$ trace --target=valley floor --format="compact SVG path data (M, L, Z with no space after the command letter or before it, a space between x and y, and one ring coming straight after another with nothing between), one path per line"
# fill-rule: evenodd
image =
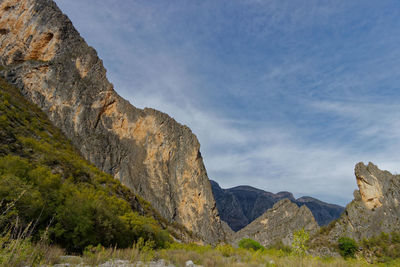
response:
M308 256L296 256L282 250L272 249L267 249L263 251L256 251L238 248L234 248L229 245L219 245L215 247L190 244L175 244L171 245L168 249L154 250L144 245L137 245L129 249L116 249L100 247L88 247L81 256L65 256L63 250L52 246L44 247L30 246L27 244L21 244L12 251L0 251L0 256L2 260L2 266L56 266L60 267L75 266L93 266L114 267L147 266L158 267L189 266L198 267L202 266L207 267L212 267L279 266L333 266L400 266L400 261L397 260L386 263L370 264L363 259L345 259L338 257L323 258Z

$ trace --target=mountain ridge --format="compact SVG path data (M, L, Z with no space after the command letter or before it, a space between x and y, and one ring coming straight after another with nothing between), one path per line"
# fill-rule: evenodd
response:
M319 225L325 225L338 218L345 208L335 204L330 204L308 196L305 196L295 199L292 193L286 191L282 191L275 194L261 189L246 185L233 187L226 189L222 189L217 182L211 180L211 183L214 195L220 214L222 220L228 223L232 230L237 231L243 228L256 219L269 209L271 209L275 203L286 198L299 206L305 205L310 209Z
M232 243L237 244L244 238L251 238L262 244L263 246L268 247L281 244L288 246L292 244L295 232L303 229L312 235L318 231L319 227L310 209L305 205L299 206L287 198L284 198L275 203L271 209L269 209L246 226L230 236Z

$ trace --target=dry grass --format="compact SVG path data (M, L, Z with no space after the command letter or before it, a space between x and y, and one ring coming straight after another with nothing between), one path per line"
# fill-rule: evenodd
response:
M46 232L42 235L43 237L36 243L31 242L32 223L23 229L18 229L18 219L15 224L4 232L0 239L0 266L35 266L41 264L52 265L58 263L61 256L65 254L64 250L56 246L52 246L48 245L46 238L47 233Z
M135 246L129 249L104 248L99 246L87 249L82 256L72 257L66 257L63 250L56 247L41 245L37 244L33 246L28 240L14 240L8 247L8 251L1 250L1 266L21 266L52 265L58 263L68 263L75 265L83 263L84 265L95 266L111 260L126 260L132 263L140 261L144 262L155 261L159 259L164 259L167 263L171 263L178 267L185 266L186 261L191 260L196 264L206 267L237 267L280 266L297 267L295 266L314 267L337 267L352 266L357 267L368 266L372 266L362 259L323 258L308 256L303 257L299 256L291 255L279 250L254 251L242 249L233 248L227 245L217 247L176 244L172 245L170 249L156 250ZM400 266L400 261L395 261L390 264L372 265L375 266Z
M345 260L341 258L328 258L324 259L316 257L308 256L303 257L290 255L282 251L276 250L255 251L233 248L228 245L218 246L215 248L190 245L176 245L168 249L156 252L157 258L162 258L178 266L185 266L185 262L188 260L192 260L195 264L199 264L208 267L218 267L261 266L316 266L336 267L343 266L368 266L369 264L364 260Z
M86 248L82 256L65 256L65 251L57 246L51 246L48 244L47 231L42 234L42 238L35 243L31 242L31 234L34 227L32 223L25 227L20 227L18 217L16 217L14 223L7 228L0 236L0 266L50 266L59 263L69 263L72 265L85 264L83 265L95 266L111 260L126 260L132 263L140 262L147 262L160 259L164 259L167 263L171 263L178 267L185 266L186 261L190 260L197 264L206 267L232 267L283 266L294 267L298 266L317 267L337 267L352 266L356 267L367 266L371 266L363 259L354 259L346 260L342 258L323 258L308 256L297 256L283 250L273 249L260 250L256 251L240 248L234 248L229 245L219 245L215 247L207 246L201 246L193 244L181 244L175 243L170 245L169 249L153 250L154 243L141 239L129 249L106 248L99 246L95 247L91 246ZM400 259L392 262L373 266L400 266ZM7 208L4 214L8 212Z
M221 245L214 248L210 246L201 246L190 244L173 244L169 249L156 250L135 246L130 249L119 249L111 248L107 249L102 247L92 248L91 252L83 254L82 261L86 264L94 266L110 260L115 259L127 260L133 263L140 261L144 262L155 261L159 259L164 259L167 263L171 263L178 267L185 266L186 261L190 260L197 264L206 267L236 267L281 266L294 267L298 266L305 267L338 267L351 266L355 267L370 266L400 266L400 261L394 261L389 264L372 265L363 259L350 259L346 260L342 258L323 258L308 256L298 256L289 254L281 250L271 249L263 251L255 251L231 247L230 245Z

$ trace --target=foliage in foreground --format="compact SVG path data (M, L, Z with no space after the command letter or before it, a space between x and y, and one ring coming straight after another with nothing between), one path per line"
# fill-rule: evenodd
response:
M293 237L292 249L293 253L297 255L304 256L308 250L307 243L308 242L310 237L309 233L302 228L302 229L299 230L294 232Z
M258 242L252 239L248 238L244 238L240 240L238 245L240 249L241 248L246 249L251 249L255 251L260 250L264 250L265 248Z
M4 211L0 219L0 233L4 237L11 225L18 223L18 231L31 225L29 238L35 242L39 241L43 232L47 232L49 241L65 248L71 252L80 252L89 245L117 246L121 248L129 247L140 239L152 241L154 248L163 248L172 240L169 235L150 214L147 214L137 197L128 189L110 176L100 171L81 157L59 130L52 126L43 113L35 106L26 101L14 87L8 85L4 80L0 79L0 210Z
M224 267L267 266L308 266L315 267L320 266L325 267L332 266L365 266L370 265L363 259L323 258L315 257L308 255L297 255L283 250L269 249L258 250L239 248L235 248L227 244L222 244L215 247L192 244L171 243L168 248L160 249L154 249L154 245L151 240L145 241L140 238L132 247L124 249L108 248L99 245L86 247L82 256L65 257L64 251L58 248L48 245L43 238L38 242L32 243L29 238L23 238L26 234L21 234L18 239L2 238L0 241L0 265L5 266L34 266L50 264L68 263L74 265L82 264L84 265L95 266L115 260L125 260L131 263L155 261L162 259L177 266L185 266L186 261L191 260L196 264L211 267L217 266ZM399 266L400 261L391 261L391 262L376 266ZM30 228L27 228L23 233L28 233Z
M363 259L324 258L309 256L311 255L299 256L279 250L273 249L258 250L235 248L229 245L219 245L215 247L190 244L185 244L173 243L168 248L162 249L153 249L151 244L147 244L143 240L138 242L131 247L125 249L107 248L100 246L88 246L84 251L83 256L65 257L61 250L50 246L42 246L34 245L26 239L26 241L20 240L21 246L17 249L18 253L12 257L9 248L7 255L4 248L0 247L0 260L4 254L11 260L1 265L10 266L35 266L45 264L69 263L73 265L84 264L82 265L96 266L114 260L125 260L132 263L155 261L162 259L176 266L185 266L186 261L191 260L196 264L208 267L225 267L270 266L287 266L334 267L353 266L357 267L366 266L371 266ZM396 260L389 263L373 265L376 266L400 266L400 261Z
M336 258L323 258L308 256L298 256L287 253L281 250L271 249L259 250L255 251L251 249L235 248L229 245L219 245L215 247L190 244L183 244L173 243L169 248L157 250L147 249L141 249L137 245L129 249L121 250L109 249L98 247L83 256L82 261L87 264L98 265L112 259L118 259L127 260L131 262L144 261L156 261L163 258L167 263L171 263L177 266L185 266L186 261L190 260L198 265L202 265L206 267L231 267L264 266L309 266L313 267L342 266L366 266L367 262L363 260Z
M400 232L393 232L390 234L382 233L378 236L369 239L365 239L360 243L363 249L361 254L365 257L372 257L372 261L377 262L386 263L391 262L395 259L400 259Z
M355 258L355 253L357 252L358 248L358 246L355 240L351 238L347 237L340 237L338 240L338 245L339 251L341 256L345 258L352 257L350 258Z

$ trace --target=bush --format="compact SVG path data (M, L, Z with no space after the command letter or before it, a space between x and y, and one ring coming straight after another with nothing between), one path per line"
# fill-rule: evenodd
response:
M265 249L261 244L254 240L249 238L244 238L239 241L239 248L247 249L251 249L255 251L259 250L263 250Z
M15 199L19 199L13 205L8 217L3 216L0 222L0 230L18 217L21 225L26 225L33 221L36 221L36 228L32 239L38 240L40 231L48 228L51 240L62 246L71 252L80 252L87 246L101 244L108 247L117 245L122 248L129 247L140 238L154 242L154 248L162 248L172 241L168 233L159 226L156 220L151 217L146 217L133 212L128 202L113 195L102 187L97 188L89 183L81 183L77 184L68 180L63 182L59 175L52 174L50 168L43 166L36 166L17 156L0 157L0 198L3 200L1 204L4 209Z
M347 237L340 237L338 241L338 245L340 254L345 258L352 257L350 258L355 258L355 253L358 249L358 247L356 242L354 239Z
M371 254L376 257L379 262L387 262L396 258L400 258L400 232L392 232L390 235L386 233L382 233L379 235L372 237L368 239L364 239L361 244L363 248L363 254L366 255Z
M229 244L221 244L217 246L216 249L218 251L225 257L229 257L233 255L235 251L233 247Z
M294 233L293 238L292 249L292 253L298 255L305 255L308 248L307 245L306 245L309 239L309 233L302 228L302 229L295 232Z
M268 249L271 250L281 251L283 253L288 255L292 253L293 251L292 247L284 244L283 243L280 239L279 241L269 246Z

